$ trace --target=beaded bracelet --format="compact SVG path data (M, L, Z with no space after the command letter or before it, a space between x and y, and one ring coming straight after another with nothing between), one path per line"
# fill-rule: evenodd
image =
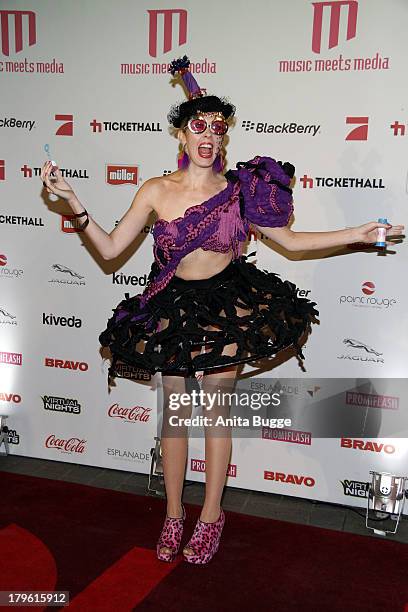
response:
M82 224L78 226L78 229L83 230L86 228L89 223L89 218L88 213L85 208L84 212L79 213L71 215L76 218L86 215L86 219L85 220Z

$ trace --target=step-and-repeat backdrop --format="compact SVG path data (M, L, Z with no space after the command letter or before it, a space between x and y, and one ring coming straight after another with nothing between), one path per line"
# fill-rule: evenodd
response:
M188 53L198 82L210 93L228 96L237 107L235 126L228 134L227 167L258 154L292 162L296 167L294 231L323 231L341 229L384 217L395 223L406 223L407 189L407 86L406 73L408 4L402 0L279 1L260 0L252 7L242 0L195 2L107 0L67 3L21 0L0 3L0 139L0 411L8 417L10 453L147 473L157 427L160 379L124 366L122 379L108 392L106 355L102 353L97 338L123 295L142 292L152 260L151 220L134 244L115 261L103 261L69 215L69 207L45 193L38 175L47 157L56 160L84 206L106 231L111 231L126 212L138 188L149 178L175 170L179 143L169 132L166 117L170 105L183 99L181 87L171 87L167 66L172 59ZM273 369L245 366L239 381L255 390L270 390L278 377L284 380L282 391L303 411L312 398L319 400L321 419L328 421L335 397L339 422L364 414L361 430L315 431L313 423L279 430L262 426L254 436L235 438L227 485L363 506L370 469L406 475L408 443L399 430L382 429L386 419L405 411L404 380L408 373L407 245L400 244L385 255L353 245L325 252L285 253L262 235L252 235L248 250L256 250L257 264L295 282L303 294L319 303L320 319L305 347L304 369L293 356ZM192 437L186 478L204 481L205 459L203 438Z

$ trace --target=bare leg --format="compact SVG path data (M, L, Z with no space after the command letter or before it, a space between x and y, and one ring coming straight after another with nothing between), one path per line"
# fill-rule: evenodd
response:
M231 427L227 426L223 427L205 427L206 486L205 493L205 499L200 518L204 522L211 523L217 521L220 515L221 507L221 499L225 483L228 465L230 458L232 445L231 436ZM203 380L203 392L210 393L233 391L236 375L237 365L216 374L205 374ZM228 417L228 405L214 407L209 414L215 419L218 414ZM190 547L185 547L183 552L187 555L195 553Z
M215 522L219 518L222 493L225 485L226 475L232 447L231 428L227 427L205 428L206 482L205 499L200 518L204 522ZM230 366L216 372L204 375L202 388L205 393L233 392L238 366ZM228 418L229 410L229 405L216 405L209 414L216 417L219 413ZM234 343L226 345L221 354L232 356L236 355L237 345ZM249 313L237 306L236 313L239 317L244 316ZM182 553L189 555L195 553L191 548L185 547ZM207 330L223 330L210 325Z
M161 438L161 443L163 470L167 501L167 515L172 518L180 518L182 514L181 502L185 473L187 453L187 431L182 431L181 428L176 429L178 433L176 436L167 423L167 418L172 412L169 407L169 397L171 393L185 393L185 384L184 377L180 376L162 376L164 397L163 416L163 424ZM168 547L162 547L161 552L172 552Z
M205 522L213 522L218 519L220 512L220 503L225 483L228 465L230 459L232 446L231 435L231 427L227 426L219 426L206 428L205 435L206 479L206 484L205 499L201 514L201 520ZM235 381L237 366L221 373L205 375L203 386L206 393L226 392L233 391ZM214 416L218 414L228 417L230 410L225 410L226 406L221 406Z

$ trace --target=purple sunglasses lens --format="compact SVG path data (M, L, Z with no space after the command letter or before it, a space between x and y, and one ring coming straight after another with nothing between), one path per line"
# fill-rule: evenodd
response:
M216 120L212 122L211 127L212 131L217 135L221 135L226 133L228 126L226 122L218 120Z
M208 125L206 121L202 119L192 119L188 122L188 126L193 133L202 133L206 130ZM219 120L215 120L210 124L210 128L213 133L217 135L222 135L226 133L228 129L228 124L224 121Z
M205 131L207 127L207 123L203 120L199 119L192 119L188 124L191 130L195 133L201 133Z

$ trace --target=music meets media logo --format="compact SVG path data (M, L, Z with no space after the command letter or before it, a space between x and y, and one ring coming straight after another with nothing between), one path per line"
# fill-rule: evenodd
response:
M22 51L37 44L37 17L35 11L23 10L2 9L0 12L0 22L1 54L7 58L14 54L18 56ZM15 73L64 73L64 66L63 62L57 61L55 57L51 60L45 61L31 61L26 57L23 59L19 57L14 60L10 59L0 60L0 72Z
M313 10L312 19L312 31L311 50L314 56L294 59L290 58L277 60L277 71L281 73L306 72L344 72L380 70L390 70L390 57L382 55L381 51L375 51L369 55L346 57L341 51L337 56L321 57L322 48L329 50L344 46L352 48L353 40L357 38L357 20L359 5L358 0L333 0L321 2L310 2L310 6ZM340 41L340 25L345 25L346 36L344 40ZM323 27L326 21L323 17L328 17L328 27ZM302 31L306 32L308 28L302 27Z

